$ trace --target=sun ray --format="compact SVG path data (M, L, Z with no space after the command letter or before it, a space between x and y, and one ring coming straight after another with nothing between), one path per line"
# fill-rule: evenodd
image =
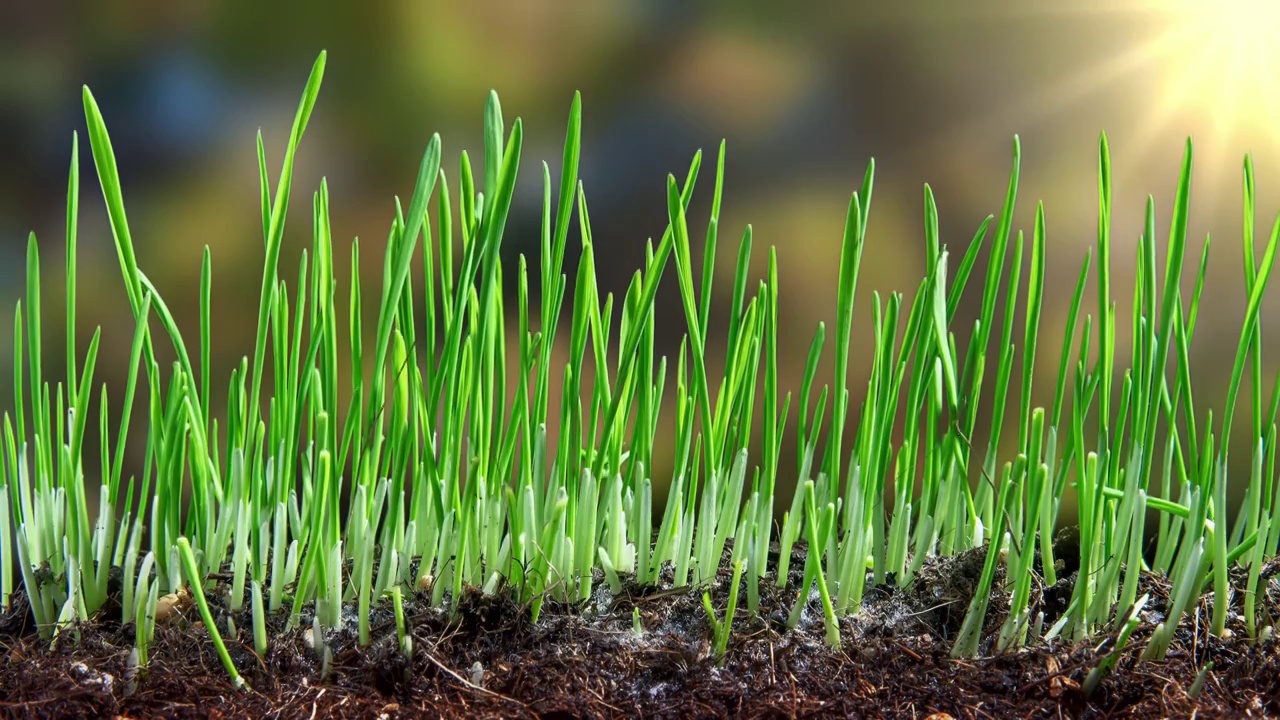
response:
M989 11L972 13L966 19L980 23L1052 22L1065 17L1097 23L1100 29L1121 22L1134 29L1123 47L1100 51L1081 36L1079 53L1088 58L1081 69L1043 83L1040 89L960 124L944 140L969 137L997 121L1025 127L1045 122L1063 113L1094 103L1103 110L1096 120L1114 135L1126 137L1126 153L1141 159L1189 135L1196 139L1198 164L1211 179L1236 166L1243 152L1280 154L1280 0L1111 0L1009 7L1002 16ZM1141 164L1131 164L1128 172L1142 172Z
M1014 107L1001 110L1001 115L1010 112L1038 120L1053 115L1090 95L1150 66L1154 62L1176 48L1180 40L1180 33L1169 31L1138 45L1122 54L1104 60L1070 76L1062 81L1049 86Z
M1174 72L1181 80L1176 84L1161 83L1160 74L1156 74L1158 84L1164 84L1156 102L1147 114L1137 114L1135 125L1131 133L1130 150L1140 158L1154 151L1156 145L1166 142L1168 138L1166 131L1175 125L1175 120L1183 115L1188 105L1207 85L1210 75L1216 71L1216 56L1222 52L1217 47L1209 57L1198 56L1193 60L1185 56Z
M1242 110L1242 97L1246 88L1243 69L1244 58L1238 53L1232 53L1223 81L1218 90L1220 101L1219 111L1210 120L1209 141L1212 147L1221 148L1229 144L1238 127L1238 115ZM1222 181L1227 170L1227 163L1216 163L1209 166L1206 183L1212 195L1218 193L1223 186Z

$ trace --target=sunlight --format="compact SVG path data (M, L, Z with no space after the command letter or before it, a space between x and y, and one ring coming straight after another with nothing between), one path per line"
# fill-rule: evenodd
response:
M1276 69L1280 62L1280 0L1164 0L1158 4L1168 16L1175 47L1164 59L1167 64L1162 75L1161 92L1155 120L1189 109L1205 119L1218 139L1227 140L1239 132L1265 131L1274 141L1280 107L1280 79Z
M957 10L957 16L985 23L994 22L1060 24L1066 33L1079 33L1072 42L1082 61L1067 74L1047 78L1012 104L1002 104L956 128L954 138L969 135L999 120L1022 127L1050 121L1086 106L1098 108L1090 117L1101 122L1104 116L1119 113L1120 119L1107 118L1107 129L1126 138L1125 149L1135 157L1149 157L1190 134L1197 142L1197 156L1211 184L1238 170L1240 157L1247 152L1272 156L1280 155L1280 0L1077 0L1059 3L1031 4L988 14ZM1103 31L1116 26L1126 29L1120 36Z

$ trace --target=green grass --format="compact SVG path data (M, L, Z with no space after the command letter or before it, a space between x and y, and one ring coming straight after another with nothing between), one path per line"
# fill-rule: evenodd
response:
M295 159L318 95L326 59L322 53L309 76L272 193L262 138L257 138L264 252L255 344L231 375L226 408L211 407L212 258L205 250L201 271L199 340L191 346L138 261L106 124L90 90L83 91L89 140L135 325L125 388L94 388L100 331L82 354L76 343L77 142L73 142L67 206L66 375L60 382L44 377L40 244L29 239L26 296L15 312L15 406L5 413L0 458L2 605L14 599L13 556L42 633L91 618L105 605L109 569L123 569L122 620L137 623L138 662L145 666L158 595L189 587L231 677L239 682L208 605L251 609L255 650L267 650L266 615L286 612L291 625L337 626L344 603L357 603L360 641L369 643L368 608L391 600L401 649L412 653L401 603L408 592L453 609L464 591L508 588L538 616L546 599L576 602L592 597L599 576L615 594L626 576L651 586L670 567L674 585L708 590L730 540L733 581L723 619L704 594L717 656L728 649L742 583L749 613L761 613L761 584L785 586L791 549L804 539L805 560L791 625L816 586L830 643L839 645L841 621L858 613L868 584L909 583L927 558L986 547L982 579L952 653L973 657L989 638L999 650L1058 637L1075 641L1118 630L1127 643L1137 624L1139 572L1168 575L1173 604L1143 652L1159 659L1190 603L1212 592L1212 632L1225 633L1232 565L1246 570L1245 623L1251 637L1271 632L1254 614L1259 570L1280 545L1274 476L1278 393L1262 396L1260 312L1280 239L1278 220L1259 259L1255 253L1253 167L1245 161L1245 313L1219 427L1207 407L1193 405L1189 360L1208 258L1207 242L1185 297L1192 148L1188 141L1167 240L1156 236L1152 201L1137 252L1130 361L1116 363L1117 303L1112 282L1110 157L1105 135L1100 142L1098 244L1084 258L1071 298L1050 408L1032 403L1049 233L1043 205L1028 236L1014 229L1021 148L1015 139L1012 172L1000 215L986 219L959 256L941 243L933 191L925 186L926 262L913 293L859 298L856 289L870 221L875 164L850 200L841 251L835 328L817 326L798 395L782 394L779 367L779 259L771 247L766 277L751 277L753 234L742 233L727 320L710 313L726 154L719 146L700 265L696 267L690 201L704 171L699 153L683 178L666 177L669 223L622 296L602 295L597 283L587 196L578 176L582 103L573 98L558 184L544 163L540 254L505 267L500 250L520 164L523 124L506 125L496 94L485 105L483 162L477 170L464 152L455 176L443 167L441 138L428 141L407 207L396 200L376 295L360 285L362 253L353 241L347 307L340 306L326 182L312 194L312 242L294 275L280 265ZM1079 566L1067 612L1051 627L1030 613L1033 577L1056 582L1054 528L1079 527ZM661 283L676 284L684 307L685 337L675 358L655 355L656 298ZM1232 521L1227 503L1227 452L1234 428L1254 447L1245 502ZM660 411L675 395L672 477L651 478ZM1009 612L994 639L982 635L997 568L1007 565ZM148 421L142 476L123 476L128 426L134 411ZM784 440L796 439L796 491L779 498ZM85 478L84 439L99 432L102 477ZM980 313L971 326L956 318L964 293L981 293ZM709 366L706 343L713 332L728 339L724 367ZM581 229L582 262L565 267L569 228ZM870 353L870 375L852 378L850 352ZM670 483L669 503L655 516L653 482ZM853 318L870 311L873 332L853 338ZM343 387L338 368L373 366ZM519 280L514 309L502 289L511 272ZM834 354L834 376L817 376L823 353ZM157 345L171 345L176 362L161 368ZM361 326L367 304L376 303L376 326ZM1252 421L1232 428L1241 402ZM1097 285L1096 307L1085 300L1091 277ZM780 565L768 563L774 541L782 547ZM565 365L553 360L556 345L569 349ZM1074 498L1075 516L1062 517L1063 502ZM98 513L86 499L97 479ZM207 579L227 571L230 585Z

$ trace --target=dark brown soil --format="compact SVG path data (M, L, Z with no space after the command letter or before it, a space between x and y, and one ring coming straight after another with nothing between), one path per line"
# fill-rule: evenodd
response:
M711 656L710 628L698 594L682 588L629 588L614 598L603 587L582 606L546 606L538 623L506 594L469 593L454 614L407 597L406 612L415 644L411 661L398 652L390 607L377 607L372 616L374 643L357 648L354 619L326 639L333 655L327 670L300 630L285 631L279 618L265 658L253 653L248 617L236 618L241 631L227 645L252 691L233 690L194 608L158 626L148 668L128 679L127 660L134 641L133 626L119 624L119 608L87 626L65 630L53 645L36 637L25 605L0 619L0 717L95 718L205 717L270 719L440 717L478 718L715 717L830 717L975 718L1040 717L1236 717L1280 714L1280 653L1276 643L1212 638L1207 631L1211 601L1207 599L1188 616L1166 661L1136 663L1153 623L1144 622L1114 673L1087 699L1079 686L1109 644L1101 637L1085 647L1041 643L1029 649L971 660L955 661L948 654L982 565L982 550L929 562L914 583L902 591L894 585L869 589L861 614L842 623L842 647L836 652L825 644L820 606L815 592L796 631L785 630L785 617L795 599L797 576L784 591L771 588L761 596L762 618L748 615L744 590L727 655L722 663ZM1069 580L1035 593L1047 628L1065 601ZM1145 582L1153 619L1164 609L1167 587L1154 577ZM988 615L988 637L1004 618L1006 594L997 588ZM1187 694L1201 667L1214 663L1197 700ZM722 614L730 576L726 569L712 592ZM1268 613L1280 591L1272 582L1264 609ZM1234 638L1243 638L1243 624L1233 615ZM633 610L639 610L643 631L633 631ZM215 609L221 627L226 612Z

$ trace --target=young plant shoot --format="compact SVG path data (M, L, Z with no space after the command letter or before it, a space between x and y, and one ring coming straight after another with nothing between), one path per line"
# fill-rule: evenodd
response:
M146 668L160 596L190 595L232 680L242 684L219 628L251 628L254 651L269 651L268 615L312 623L316 647L356 609L358 640L371 643L370 607L392 603L400 652L413 656L406 594L454 612L465 592L510 592L538 618L545 601L582 602L600 593L661 584L704 598L713 655L732 653L733 632L782 587L793 625L820 616L832 646L871 586L910 583L931 558L976 550L986 561L952 653L958 657L1020 647L1044 635L1080 641L1118 632L1113 650L1090 671L1090 690L1115 666L1121 649L1146 637L1143 657L1162 658L1179 624L1204 593L1212 593L1211 632L1226 633L1232 578L1243 578L1244 627L1251 638L1271 633L1257 599L1261 569L1276 555L1276 400L1263 401L1260 315L1280 242L1280 219L1256 248L1253 167L1245 161L1244 312L1220 421L1194 398L1190 360L1210 246L1188 260L1192 145L1187 143L1167 237L1157 237L1157 207L1149 201L1136 253L1132 308L1122 305L1129 286L1112 280L1111 151L1100 139L1098 240L1080 265L1052 381L1037 377L1051 224L1042 205L1028 233L1014 227L1022 147L1016 140L1004 205L960 248L942 244L933 189L924 188L925 250L919 285L886 295L857 295L864 250L878 240L871 217L875 162L850 198L841 246L834 327L816 326L799 386L781 371L780 269L788 261L769 247L765 274L750 226L742 233L731 283L715 276L727 152L722 143L711 172L697 153L684 173L651 180L669 215L623 294L599 286L587 191L579 179L582 101L572 101L558 176L520 177L524 131L490 93L483 114L483 154L446 163L440 136L426 138L407 203L391 202L383 256L332 234L328 182L310 189L311 226L284 222L301 196L293 175L326 69L322 53L312 68L272 187L265 144L257 138L263 254L254 341L227 379L211 372L212 323L219 287L207 248L201 265L198 328L179 324L136 249L106 118L87 87L83 94L88 140L133 321L133 334L76 344L78 138L73 137L66 213L65 370L47 355L41 242L28 240L25 295L14 314L14 406L4 409L0 440L0 606L23 591L45 636L107 608L108 576L122 573L122 620L136 624L136 663ZM513 258L502 249L517 182L541 183L542 221L536 256ZM1140 634L1139 572L1166 574L1174 590L1160 626ZM99 343L131 341L128 379L122 387L94 384ZM1229 450L1248 446L1252 466L1241 509L1228 508ZM1073 590L1060 618L1035 615L1032 589L1066 578ZM1067 576L1059 563L1078 550L1053 542L1063 524L1079 528L1078 572ZM678 291L683 314L663 314L655 301L664 284ZM1131 310L1131 358L1118 358L1119 315ZM677 353L658 353L671 324L684 336ZM1008 615L987 618L993 593L1007 594ZM709 218L692 214L694 193L711 193ZM305 248L297 268L284 267L285 243ZM570 230L577 226L582 259L567 262ZM960 315L965 296L981 297L977 318ZM857 378L854 351L867 354L869 375ZM1053 390L1051 406L1039 407L1033 386ZM334 267L340 253L352 259L349 281ZM367 288L369 265L382 268L381 284ZM781 456L788 441L798 449L794 467ZM854 336L855 318L873 323L865 336ZM226 406L215 406L213 389L226 387ZM92 432L102 457L86 458Z

